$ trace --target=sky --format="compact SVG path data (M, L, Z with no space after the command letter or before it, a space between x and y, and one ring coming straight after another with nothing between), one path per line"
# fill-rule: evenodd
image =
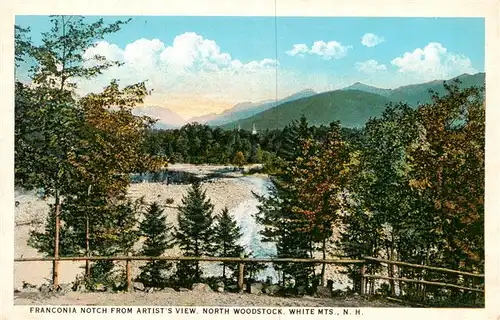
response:
M187 119L209 113L219 113L237 103L282 98L305 89L321 92L343 88L357 82L384 88L389 88L441 79L447 79L466 73L485 72L485 41L484 18L408 18L290 17L247 17L113 16L104 20L110 22L132 18L121 30L86 49L84 56L90 61L97 54L123 63L122 67L109 69L96 79L78 81L79 93L84 94L102 89L112 79L119 79L121 85L125 85L147 80L147 87L153 91L144 103L149 106L166 107ZM36 44L41 42L41 33L49 30L51 25L47 16L16 16L16 25L31 27L31 38ZM22 64L17 71L19 79L28 79L27 66ZM93 21L99 17L87 16L86 20Z

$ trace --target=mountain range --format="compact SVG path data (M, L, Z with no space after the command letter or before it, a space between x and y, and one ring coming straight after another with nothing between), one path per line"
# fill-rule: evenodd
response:
M244 119L221 126L225 129L232 129L240 127L241 129L251 130L255 124L256 130L283 128L294 120L298 120L303 114L307 119L310 125L315 125L328 124L333 121L340 120L342 125L350 127L357 126L361 123L365 123L370 117L380 115L385 108L385 105L392 100L377 94L355 90L336 90L322 93L309 97L281 104L273 108L249 118Z
M219 114L211 114L189 119L188 122L192 123L195 122L203 124L207 124L213 126L218 126L251 117L257 114L273 108L284 103L312 96L317 93L312 90L308 89L296 93L280 100L269 100L256 103L248 102L239 103L231 108L226 110Z
M232 129L240 127L249 131L255 126L258 130L282 128L304 115L312 125L328 124L333 121L339 120L344 127L362 127L369 118L380 116L388 103L404 102L413 107L426 103L431 102L430 89L441 95L445 93L444 80L437 80L426 83L404 86L394 89L384 89L366 85L359 82L345 88L338 90L326 92L284 103L248 118L240 120L221 126L225 129ZM473 75L465 74L445 81L452 81L456 79L460 81L459 87L482 86L485 81L485 73L478 73Z
M139 116L146 115L158 120L155 124L154 127L158 129L170 129L177 128L181 127L186 124L186 120L179 115L173 111L167 108L156 106L148 106L146 107L137 107L133 109L133 114Z
M240 128L251 130L254 124L258 130L282 128L294 120L298 119L304 114L312 125L328 124L333 121L340 120L343 126L352 127L359 127L364 125L369 118L381 115L386 105L391 102L404 102L414 107L431 101L429 89L441 94L445 93L444 80L435 80L430 82L405 86L393 89L387 89L375 87L358 82L339 90L317 93L310 89L301 91L280 100L270 100L258 102L242 102L218 114L214 113L192 118L186 120L174 112L167 108L153 106L136 108L134 113L138 115L148 115L159 120L154 126L164 129L178 128L186 124L195 122L228 129ZM485 83L485 73L472 74L464 74L445 81L460 80L460 87L481 86Z

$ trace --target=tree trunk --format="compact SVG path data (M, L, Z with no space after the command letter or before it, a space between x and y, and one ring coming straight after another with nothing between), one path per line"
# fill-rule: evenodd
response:
M54 256L55 260L53 262L53 285L54 289L57 289L59 285L59 261L57 260L59 257L59 244L60 222L60 200L58 190L56 190L55 193L55 235L54 252Z
M362 264L360 272L360 282L359 280L360 288L360 293L361 295L365 295L366 293L366 283L367 279L364 276L366 272L366 265L364 264Z
M403 281L399 280L398 283L399 291L399 295L402 296L403 294L403 288L404 284ZM401 278L402 278L402 271L401 266L396 267L398 268L398 277Z
M426 265L429 266L430 264L430 246L428 246L426 252ZM426 287L423 283L422 288L422 299L425 300L426 294ZM427 277L426 276L427 270L423 269L423 275L422 280L426 280Z
M199 270L199 261L195 261L195 274L194 278L196 282L199 282L200 277ZM196 240L195 245L194 255L197 257L201 256L200 255L199 253L198 240Z
M321 275L321 286L325 286L326 282L326 264L324 263L322 264ZM326 238L323 238L322 245L322 258L325 259L326 259Z
M86 256L90 258L90 230L89 213L87 210L86 217L86 227L85 231L86 251ZM90 278L90 260L86 260L85 267L85 278L88 279ZM92 190L92 184L90 184L88 188L87 195L90 200L91 188Z
M195 264L195 278L196 282L198 282L200 278L199 271L199 261L196 261Z
M395 281L393 280L388 281L390 282L391 296L396 296L395 285ZM394 267L393 263L388 265L389 277L393 278L394 276ZM391 246L389 250L389 260L393 261L394 251L392 243Z
M89 216L87 213L86 218L86 228L85 232L86 248L86 256L89 257L90 257L89 235ZM85 265L85 276L88 280L90 277L90 261L88 260L86 260Z
M398 286L399 290L398 295L401 296L403 295L403 288L404 284L403 281L399 280L398 282ZM402 270L401 266L398 265L396 268L397 268L398 275L399 276L397 277L401 279L403 277L402 274ZM398 249L396 254L397 256L397 260L400 261L401 261L401 259L400 250Z

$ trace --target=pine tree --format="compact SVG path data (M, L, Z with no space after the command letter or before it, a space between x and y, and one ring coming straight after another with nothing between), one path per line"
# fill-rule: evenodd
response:
M299 141L311 138L311 134L308 122L304 115L302 115L299 121L295 121L290 125L284 128L283 133L283 140L279 150L278 155L283 159L289 161L295 160L298 155L300 151L298 147Z
M182 200L182 204L179 208L178 223L175 233L176 241L185 256L211 256L214 252L213 207L212 203L206 198L206 193L201 187L200 183L197 179L193 184L187 195ZM202 272L198 261L194 262L183 261L177 264L177 276L182 283L186 284L190 284L201 280Z
M297 159L302 155L305 141L311 137L310 130L306 118L301 116L300 122L295 122L284 130L284 144L280 153L281 160L277 165L277 174L271 179L272 185L268 196L257 196L260 202L259 212L256 216L256 221L265 227L261 232L265 241L275 242L278 258L312 258L313 250L313 240L308 217L294 209L300 206L298 189L294 182L294 178L296 174L293 170L296 165ZM275 264L275 268L283 273L283 282L293 279L296 285L307 285L314 271L313 267L309 265L286 264Z
M52 214L48 214L46 218L44 229L39 231L35 230L30 231L30 236L27 243L32 247L36 248L42 253L48 257L54 257L54 250L55 216ZM61 240L59 244L60 248L59 252L60 256L73 256L82 253L80 244L78 241L78 231L68 228L63 226L60 230L60 236ZM65 211L63 205L61 215L64 216ZM52 203L50 206L52 212L54 206Z
M262 161L263 156L261 147L259 143L255 143L252 147L250 155L250 162L253 163L261 163Z
M145 219L141 223L139 228L142 236L146 237L145 241L140 252L143 255L153 257L161 256L168 249L173 248L173 242L170 233L172 226L166 222L166 218L164 212L156 202L153 202L149 207L145 214ZM160 261L156 260L157 261L150 261L145 265L140 267L141 271L139 278L146 286L153 287L165 287L167 281L165 273L171 268L172 264L164 260Z
M221 213L216 217L215 222L215 251L216 255L220 257L240 257L244 250L243 247L237 244L242 235L241 230L234 219L229 213L227 208L224 208ZM237 263L232 263L222 262L223 270L223 278L226 279L226 267L233 271L237 268Z

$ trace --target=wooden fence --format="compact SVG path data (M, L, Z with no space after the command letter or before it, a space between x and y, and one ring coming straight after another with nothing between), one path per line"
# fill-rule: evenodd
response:
M132 290L132 284L131 261L192 261L215 262L232 262L239 263L238 284L239 291L243 291L244 287L244 268L246 263L297 263L320 264L336 264L340 265L345 264L359 264L366 263L366 260L346 259L311 259L289 258L246 258L224 257L187 257L183 256L173 257L168 257L164 256L158 257L136 256L123 256L105 257L101 256L87 257L61 257L57 258L51 257L21 258L14 259L15 262L46 261L126 261L126 268L127 288L128 292ZM54 286L57 288L58 280L57 278L53 280Z
M467 287L454 284L405 278L399 278L366 274L366 267L368 264L381 263L431 270L445 273L449 273L484 279L484 274L478 274L449 269L402 262L370 257L364 257L364 259L311 259L289 258L257 258L213 257L186 257L182 256L174 257L170 257L162 256L158 257L136 256L115 256L111 257L97 256L85 256L81 257L58 257L60 258L48 257L16 258L14 262L51 261L83 261L87 262L92 261L126 261L127 290L133 291L131 265L132 261L192 261L215 262L230 262L239 263L239 270L238 287L241 292L244 288L244 268L246 263L296 263L319 264L332 264L336 265L361 264L360 277L361 281L360 292L361 296L367 294L365 288L366 279L370 278L374 279L391 280L403 282L415 283L459 289L469 291L484 292L484 288L479 288ZM53 279L54 286L58 285L58 279Z
M390 277L378 275L370 275L366 274L366 264L363 264L361 271L361 294L365 294L365 284L366 278L379 279L404 282L415 283L445 287L477 292L484 292L484 288L475 288L462 286L454 284L446 283L435 281L417 280L415 279ZM471 277L484 279L484 274L478 274L444 268L402 262L370 257L364 257L368 263L384 263L390 265L406 266L407 267L436 271L443 273L448 273Z

